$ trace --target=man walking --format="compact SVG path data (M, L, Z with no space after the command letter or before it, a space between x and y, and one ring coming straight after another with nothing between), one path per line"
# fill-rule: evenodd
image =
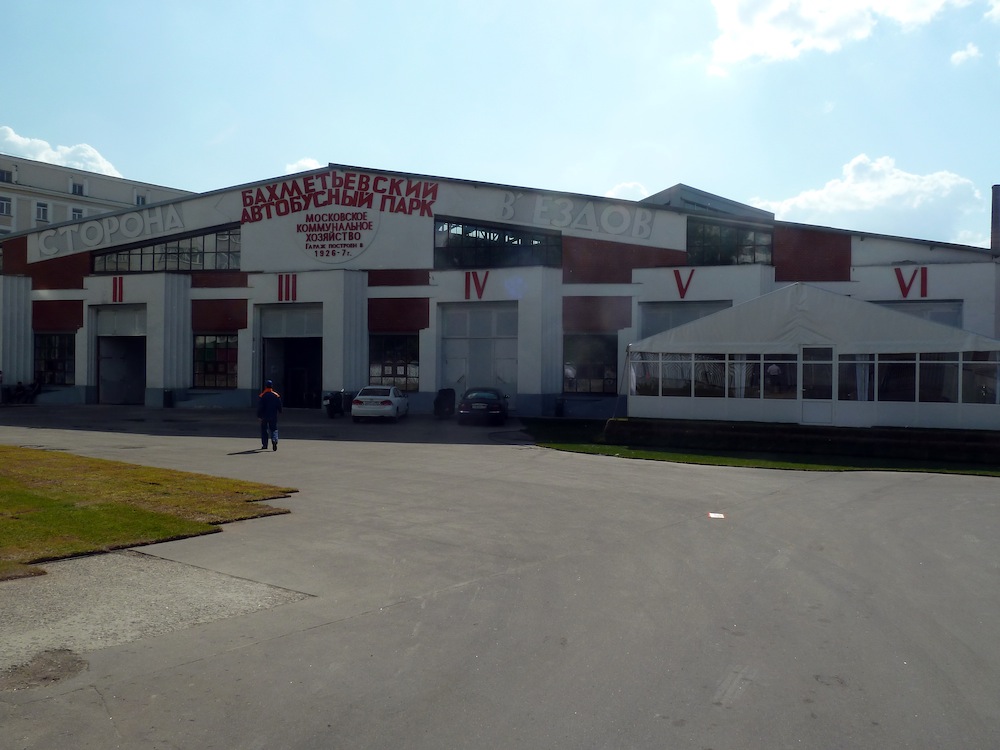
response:
M267 448L268 439L270 438L272 450L277 451L278 435L278 416L282 410L282 404L280 394L273 390L273 380L266 380L264 389L258 396L257 416L260 422L260 433L263 450Z

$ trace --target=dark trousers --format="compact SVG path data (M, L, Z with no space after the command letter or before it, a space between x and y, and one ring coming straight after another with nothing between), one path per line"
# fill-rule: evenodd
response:
M269 421L261 418L260 423L260 433L262 445L266 446L269 439L277 443L278 433L277 420Z

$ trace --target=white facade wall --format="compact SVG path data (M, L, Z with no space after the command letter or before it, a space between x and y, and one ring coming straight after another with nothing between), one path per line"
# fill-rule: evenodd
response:
M898 301L902 302L961 301L963 316L961 327L965 330L993 338L1000 338L1000 331L997 305L1000 276L997 263L985 262L946 263L938 265L911 263L890 265L853 267L849 295L870 302Z

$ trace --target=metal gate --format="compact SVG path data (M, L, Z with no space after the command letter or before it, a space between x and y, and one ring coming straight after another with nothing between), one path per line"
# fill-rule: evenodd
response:
M516 302L508 303L458 303L441 306L442 324L442 347L441 388L454 388L459 395L470 387L490 386L499 388L510 397L510 407L515 408L517 388L518 311Z

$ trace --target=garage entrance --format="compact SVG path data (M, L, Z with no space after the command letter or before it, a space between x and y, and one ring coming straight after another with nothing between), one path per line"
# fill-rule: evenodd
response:
M98 337L98 402L102 404L123 405L142 405L145 400L146 368L146 337Z
M441 306L442 322L442 380L440 388L454 388L459 395L469 387L490 386L499 388L510 396L510 407L514 409L517 390L518 311L516 302L508 303L458 303Z
M146 308L142 305L119 305L96 309L96 335L98 403L114 405L141 405L145 403L146 378Z
M287 305L287 306L261 308L262 360L261 382L269 379L274 381L275 388L282 396L283 406L290 408L321 408L322 394L322 305Z
M263 340L263 380L272 379L275 384L275 389L281 394L283 406L291 408L319 408L321 404L322 362L322 339L313 337L303 338L291 337L287 338L268 338Z

